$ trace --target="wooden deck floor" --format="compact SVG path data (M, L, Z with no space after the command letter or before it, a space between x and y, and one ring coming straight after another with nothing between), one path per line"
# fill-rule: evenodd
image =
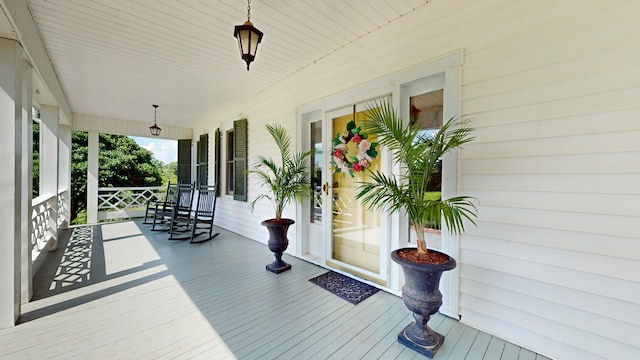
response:
M292 271L277 275L265 271L264 266L274 259L265 246L224 230L212 241L202 244L166 241L166 233L152 232L137 220L100 226L73 228L75 232L69 243L60 248L37 276L34 301L24 306L20 325L0 331L0 358L13 359L421 359L425 358L397 343L396 334L412 320L400 297L381 291L355 306L307 281L327 270L286 255L284 259L293 265ZM464 325L450 318L438 314L430 323L433 328L446 335L446 341L434 359L548 359Z

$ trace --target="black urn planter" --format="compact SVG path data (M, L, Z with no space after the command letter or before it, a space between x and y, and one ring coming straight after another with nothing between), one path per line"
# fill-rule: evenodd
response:
M278 274L291 269L291 265L282 260L282 255L288 246L287 232L290 225L294 224L294 221L290 219L281 219L279 220L273 219L262 221L261 225L267 227L269 234L268 247L274 254L275 258L274 262L266 266L266 270Z
M444 341L444 336L433 331L427 324L431 316L437 312L442 304L442 294L439 289L439 283L443 272L456 267L456 261L447 255L434 250L428 250L442 254L448 258L446 262L439 264L423 264L408 261L398 255L403 249L399 249L392 252L391 256L393 261L401 265L405 276L405 283L402 289L402 297L407 308L413 312L414 321L402 330L398 337L400 343L428 357L432 358ZM415 248L407 248L407 250L415 250Z

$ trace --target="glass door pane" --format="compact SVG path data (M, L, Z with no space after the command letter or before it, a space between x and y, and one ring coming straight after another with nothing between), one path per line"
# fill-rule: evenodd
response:
M369 176L365 169L376 170L380 168L376 141L374 137L363 132L361 125L366 116L364 111L356 112L354 107L354 112L331 118L332 154L332 217L331 221L332 247L332 258L342 263L377 274L380 272L380 211L370 211L355 198L359 182L365 181ZM343 270L350 271L349 266Z
M323 156L322 129L322 121L317 121L310 124L310 149L313 149L315 152L312 158L310 169L311 186L313 193L310 203L310 223L322 224L323 192L322 176L323 168Z
M410 118L411 124L419 126L420 132L423 136L432 137L439 131L443 124L443 97L444 91L441 89L420 94L409 98L410 104ZM442 159L439 159L437 172L433 174L427 186L428 196L433 197L434 200L440 199L442 195ZM435 224L427 224L424 230L427 241L428 247L437 249L441 248L440 228ZM410 228L410 242L414 244L416 243L415 229Z

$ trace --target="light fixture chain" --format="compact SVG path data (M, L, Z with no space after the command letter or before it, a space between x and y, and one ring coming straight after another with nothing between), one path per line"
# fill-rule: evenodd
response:
M250 6L251 0L248 0L247 12L247 16L248 20L246 21L250 21Z

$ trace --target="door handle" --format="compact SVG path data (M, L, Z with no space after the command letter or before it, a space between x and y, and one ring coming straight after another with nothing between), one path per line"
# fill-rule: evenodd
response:
M324 184L323 183L322 190L326 193L324 194L328 195L329 185L328 187L328 182Z

